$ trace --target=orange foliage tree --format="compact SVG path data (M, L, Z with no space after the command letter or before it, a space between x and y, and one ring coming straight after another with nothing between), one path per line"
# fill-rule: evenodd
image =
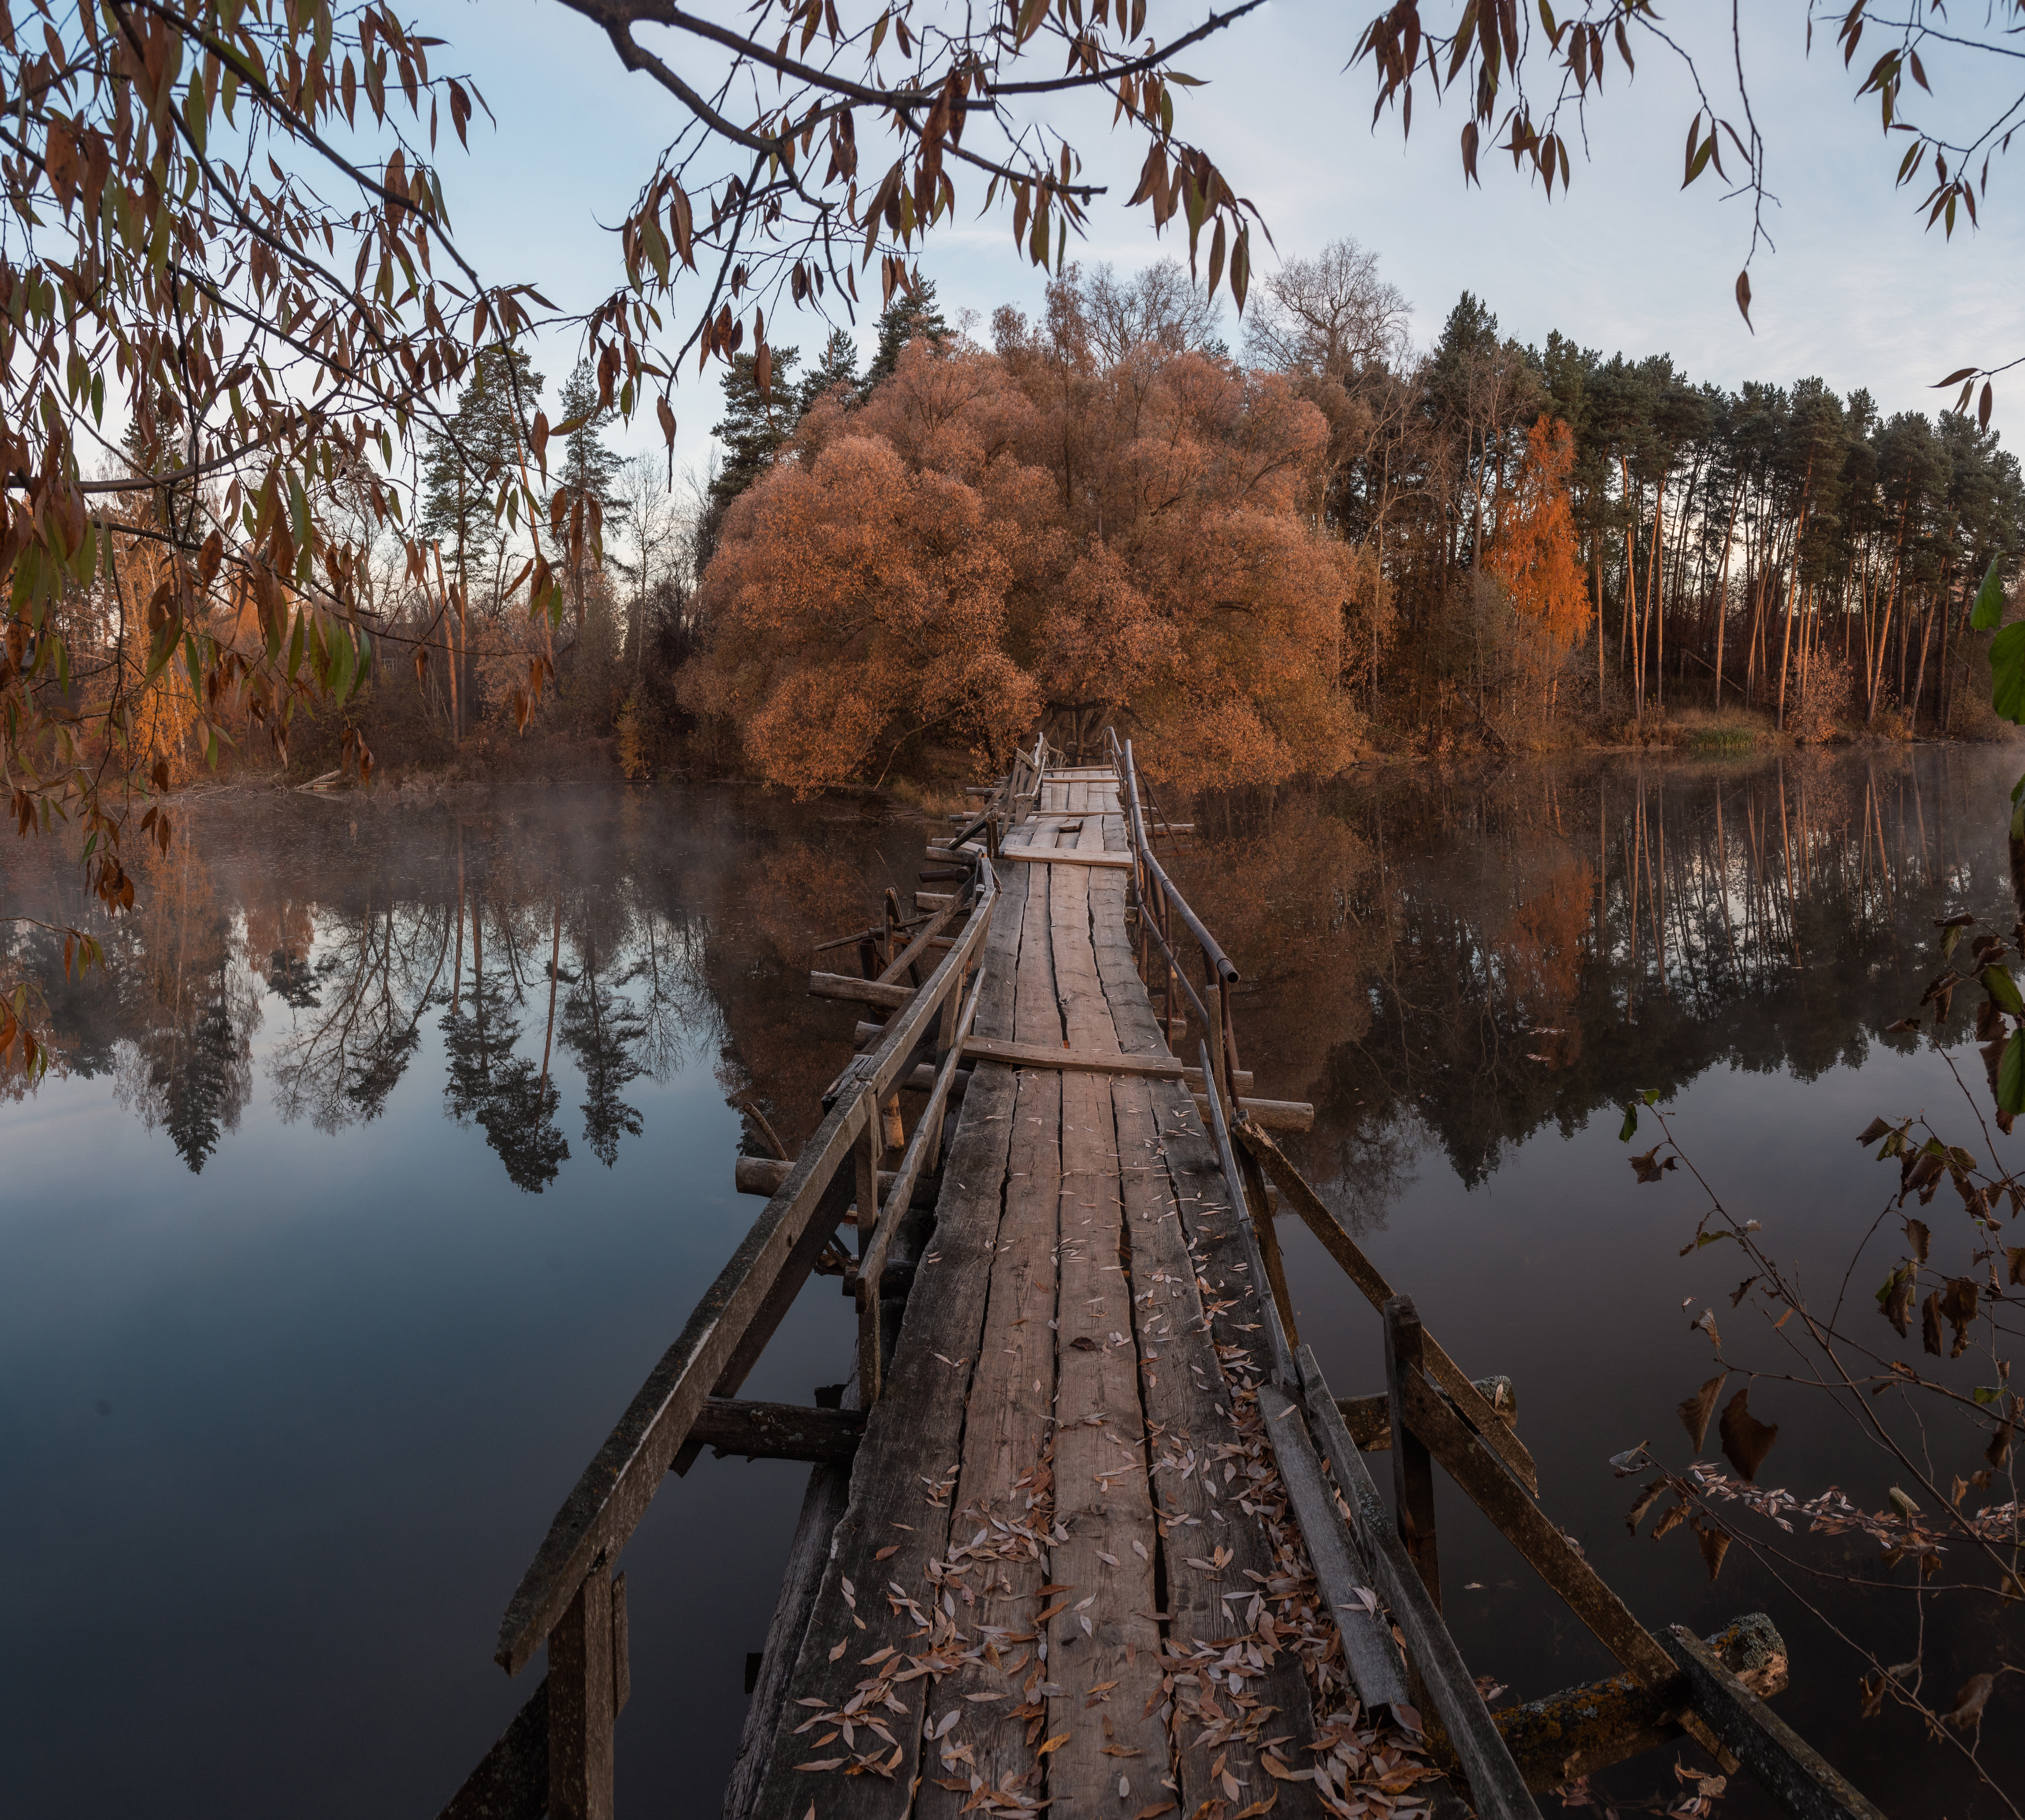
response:
M1148 773L1187 789L1335 773L1352 756L1362 723L1343 678L1382 644L1386 604L1347 548L1317 525L1310 495L1328 436L1322 415L1282 381L1159 339L1098 355L1082 318L1082 293L1072 272L1051 289L1048 314L1036 329L1001 311L993 352L964 340L940 353L918 342L861 406L832 397L814 405L771 469L734 505L701 591L709 641L684 685L689 706L730 722L759 774L801 789L877 779L930 744L993 759L1038 721L1061 738L1092 741L1108 719L1133 737Z
M1589 610L1567 484L1574 460L1573 437L1566 423L1542 414L1529 430L1526 449L1487 556L1487 566L1501 584L1520 617L1544 631L1557 653L1579 642L1586 627Z

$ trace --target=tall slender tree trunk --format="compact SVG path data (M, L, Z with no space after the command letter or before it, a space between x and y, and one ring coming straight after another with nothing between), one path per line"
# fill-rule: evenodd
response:
M1667 471L1663 465L1656 487L1655 516L1652 524L1646 590L1648 603L1645 612L1645 627L1654 639L1651 671L1656 709L1662 709L1663 696L1664 571L1663 535Z
M1728 609L1727 583L1735 520L1744 490L1740 478L1726 525L1716 598L1715 613L1716 630L1714 698L1715 708L1720 710L1723 673L1724 634Z
M560 943L562 919L562 903L559 892L556 900L550 974L550 985L540 1085L545 1090L549 1075L559 973Z

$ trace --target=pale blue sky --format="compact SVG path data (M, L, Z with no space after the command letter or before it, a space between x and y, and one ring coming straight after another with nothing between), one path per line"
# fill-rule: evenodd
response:
M1692 378L1726 384L1821 375L1839 393L1867 385L1886 410L1939 408L1931 383L1954 366L2025 353L2025 244L2016 226L2025 175L1997 164L1980 233L1928 234L1892 178L1905 140L1885 141L1874 101L1857 104L1828 27L1806 57L1802 0L1761 0L1745 11L1753 105L1770 145L1770 183L1783 204L1767 211L1777 249L1753 264L1755 336L1737 316L1731 288L1748 242L1748 201L1722 200L1712 171L1684 194L1678 189L1691 94L1683 76L1656 48L1628 90L1615 62L1570 193L1549 204L1501 158L1486 154L1482 189L1465 188L1457 153L1462 108L1417 95L1414 136L1404 147L1389 118L1372 132L1369 74L1342 70L1372 0L1344 7L1276 0L1183 61L1208 83L1184 101L1186 128L1213 147L1235 188L1259 204L1282 255L1306 255L1347 233L1371 248L1413 306L1416 339L1431 340L1462 289L1484 296L1508 334L1536 344L1553 329L1607 352L1670 353ZM642 76L628 76L594 28L547 0L429 0L421 18L450 44L436 63L476 76L501 123L474 123L471 157L450 150L443 171L461 243L489 278L530 278L560 303L585 305L617 281L615 223L677 123L673 103ZM1042 280L1014 253L1005 218L970 223L982 196L963 192L966 224L933 236L922 263L947 310L1037 304ZM1108 110L1063 116L1111 197L1098 200L1082 257L1130 268L1183 248L1124 208L1144 147L1106 133ZM713 375L698 381L691 364L677 395L678 464L701 460L720 399ZM1668 23L1702 53L1710 77L1728 74L1727 8L1689 2ZM2025 377L1999 392L1997 424L2025 423ZM1204 12L1154 0L1153 18L1170 31ZM660 447L659 432L644 426L620 439L629 447ZM543 351L552 384L571 358L560 345ZM792 340L796 322L784 318L775 339Z

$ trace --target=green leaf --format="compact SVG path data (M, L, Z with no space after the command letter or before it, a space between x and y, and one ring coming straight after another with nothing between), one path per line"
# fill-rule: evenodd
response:
M2000 1402L2005 1393L2002 1386L1975 1386L1972 1393L1975 1404L1986 1406Z
M2025 620L2005 626L1996 633L1989 648L1993 681L1991 703L1994 712L2016 724L2025 724Z
M1636 1134L1638 1128L1638 1116L1636 1101L1626 1103L1624 1109L1625 1116L1619 1134L1620 1142L1627 1143Z
M1645 1089L1641 1096L1644 1104L1649 1106L1656 1104L1660 1096L1660 1090L1657 1089Z
M1979 631L1995 631L2001 626L2005 604L2005 592L1999 575L1999 555L1993 555L1976 597L1971 617L1972 628Z
M1984 969L1979 977L1993 1003L2001 1010L2016 1015L2025 1014L2025 1000L2008 970L1999 965L1993 965Z
M2025 1112L2025 1031L2015 1031L2006 1043L1999 1063L1997 1084L1997 1103L1999 1110L2015 1116Z

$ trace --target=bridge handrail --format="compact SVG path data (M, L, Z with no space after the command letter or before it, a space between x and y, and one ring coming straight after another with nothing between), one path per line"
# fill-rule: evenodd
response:
M859 1138L899 1080L931 1022L961 990L986 938L998 887L992 866L979 860L969 925L909 1002L895 1013L877 1050L861 1058L857 1081L870 1090L841 1095L695 1311L675 1342L663 1356L561 1506L503 1616L495 1659L511 1674L518 1674L546 1641L601 1561L615 1557L633 1532L722 1373L746 1348L748 1333L763 1316L776 1281L807 1245L810 1229L843 1171L848 1179Z

